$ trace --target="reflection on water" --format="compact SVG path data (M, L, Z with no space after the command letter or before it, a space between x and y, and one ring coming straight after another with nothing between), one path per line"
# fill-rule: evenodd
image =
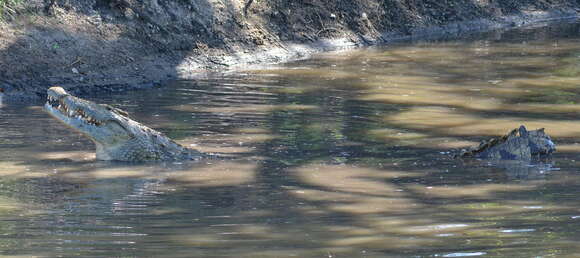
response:
M134 118L161 131L185 145L205 151L221 153L229 158L192 162L130 164L95 161L92 143L49 118L38 106L0 106L0 255L78 256L267 257L357 257L416 256L447 257L480 256L553 256L579 253L580 230L578 155L580 148L579 96L580 72L580 24L565 24L544 28L492 33L455 41L425 42L331 54L270 69L218 76L197 82L179 81L165 88L95 99L128 110ZM483 161L449 159L450 150L477 144L480 140L506 133L523 123L530 129L544 127L559 146L553 159L533 164L514 162L490 163Z

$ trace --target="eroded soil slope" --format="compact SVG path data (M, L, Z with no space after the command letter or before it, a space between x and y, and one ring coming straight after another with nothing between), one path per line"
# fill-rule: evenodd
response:
M343 0L330 1L320 0L174 0L170 1L154 0L25 0L0 22L0 86L11 100L42 98L46 87L57 84L69 88L77 94L89 93L101 90L113 91L134 88L152 87L168 78L191 77L208 70L255 64L283 61L313 52L342 47L381 43L393 38L415 34L489 28L498 25L516 26L548 17L575 16L580 5L577 1L555 0ZM324 41L324 39L342 39L339 41Z

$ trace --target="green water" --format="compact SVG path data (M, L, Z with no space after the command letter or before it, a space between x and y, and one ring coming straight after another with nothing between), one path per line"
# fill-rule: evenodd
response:
M159 89L90 98L98 103L109 103L128 111L134 119L165 133L186 146L231 157L227 159L190 162L131 164L95 161L92 143L50 118L39 105L25 106L4 103L0 108L0 256L195 257L357 257L566 256L580 253L580 165L577 160L580 149L580 24L568 23L543 27L481 34L461 39L404 43L378 48L326 54L268 69L218 75L198 81L175 81ZM450 159L449 151L475 145L481 140L506 133L523 123L530 129L545 127L559 148L550 160L533 164L507 163Z

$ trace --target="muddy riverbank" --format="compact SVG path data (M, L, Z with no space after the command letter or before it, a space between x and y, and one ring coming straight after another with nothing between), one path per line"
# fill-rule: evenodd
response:
M265 65L306 57L317 52L344 49L367 45L382 44L395 40L436 36L458 35L475 31L522 26L558 19L577 17L580 4L562 0L549 1L543 0L480 0L445 1L435 0L413 1L392 0L334 1L309 0L293 1L269 0L252 1L232 0L175 1L95 0L72 1L64 0L29 0L12 7L0 23L0 87L4 92L4 101L32 101L44 98L45 89L53 85L60 85L81 96L100 92L119 91L130 89L156 87L167 80L200 76L209 72L248 68L253 65Z

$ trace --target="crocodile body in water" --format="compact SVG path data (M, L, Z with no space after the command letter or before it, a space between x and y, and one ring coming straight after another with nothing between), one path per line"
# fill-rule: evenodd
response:
M139 161L170 160L193 160L211 156L195 150L184 147L164 135L129 118L127 112L106 104L99 104L70 95L62 87L52 87L47 91L48 95L45 110L55 118L71 128L82 133L93 141L96 146L96 156L98 160ZM555 151L555 146L550 137L545 133L543 128L529 132L523 125L504 136L482 142L478 147L463 151L455 157L466 158L472 157L484 159L501 160L530 160L534 157L550 154Z
M69 127L81 133L91 139L96 144L96 159L103 160L132 161L136 162L162 160L196 160L208 155L195 150L184 147L159 132L145 126L129 118L127 112L105 104L99 104L70 95L62 87L51 87L48 91L47 101L44 107L49 114Z
M546 134L543 128L537 130L529 131L523 125L518 128L501 137L495 138L482 142L478 147L468 150L464 150L455 157L464 158L472 157L477 158L495 160L518 160L527 161L532 160L532 158L549 155L556 150L555 145L552 141L549 135Z

